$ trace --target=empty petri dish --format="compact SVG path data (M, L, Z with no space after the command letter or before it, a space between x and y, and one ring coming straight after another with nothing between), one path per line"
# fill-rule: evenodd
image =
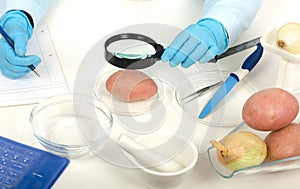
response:
M148 99L130 102L126 102L119 99L112 95L106 88L106 83L107 79L116 71L111 71L106 73L105 73L99 77L95 85L94 90L94 94L96 98L100 100L109 108L111 112L120 115L126 115L131 116L136 115L140 115L144 114L148 112L156 107L162 102L166 95L166 82L163 80L154 76L147 74L156 84L158 88L157 93L152 97Z
M100 147L110 133L113 122L112 115L107 107L97 99L84 95L67 93L51 97L41 102L33 108L29 118L33 131L34 135L43 147L44 146L48 151L58 155L70 158L76 158L89 153L91 147L97 148Z
M230 126L234 126L242 122L242 108L247 99L256 91L250 80L246 77L236 85L208 116L202 119L198 118L200 113L206 104L225 80L226 80L230 73L228 71L216 70L211 70L213 71L208 71L191 75L183 82L176 88L175 94L177 102L183 110L187 112L192 118L197 119L201 123L205 125L216 127ZM220 82L220 84L210 88L203 93L193 98L184 98L200 89L210 86Z

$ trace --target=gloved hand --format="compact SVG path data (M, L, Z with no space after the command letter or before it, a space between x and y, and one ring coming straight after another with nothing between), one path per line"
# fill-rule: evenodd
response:
M197 61L201 63L205 63L212 59L223 52L227 49L229 40L227 34L226 30L221 23L213 19L209 18L205 18L200 20L195 24L189 26L177 35L174 41L167 47L162 55L161 60L165 62L170 61L170 66L174 67L181 64L183 68L188 68Z
M2 37L0 41L0 69L2 74L12 79L16 79L21 77L32 70L27 67L32 64L36 67L41 61L41 59L35 55L25 56L26 52L27 42L31 38L33 29L31 24L26 15L21 11L13 10L15 11L10 11L4 14L0 19L0 23L3 29L10 37L14 42L14 49L10 46L8 42Z

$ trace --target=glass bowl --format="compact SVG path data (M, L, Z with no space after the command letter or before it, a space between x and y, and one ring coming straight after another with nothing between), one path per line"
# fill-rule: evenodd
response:
M113 121L112 116L108 108L98 100L85 95L73 94L63 94L49 98L34 107L30 115L30 121L34 135L42 146L43 146L49 151L60 156L72 158L79 157L90 152L91 147L101 146L104 140L108 135L111 129Z
M191 100L193 98L184 98L196 91L221 81L221 82L226 80L230 73L228 71L218 70L213 70L198 73L191 75L176 88L175 94L177 102L181 108L189 114L193 118L197 120L201 123L208 126L219 127L233 127L242 122L242 118L241 114L243 105L250 96L256 91L255 88L251 82L247 77L243 78L218 105L209 115L202 119L198 118L200 113L205 105L221 85L218 85L209 89L204 93Z
M136 115L141 115L146 113L153 109L158 105L162 103L163 100L166 95L166 89L165 85L166 85L165 81L162 80L154 76L147 73L147 75L153 79L156 84L158 88L158 90L157 94L150 98L150 99L132 102L125 102L118 99L111 95L111 93L107 91L106 87L106 83L107 79L116 71L110 71L106 73L105 73L99 77L95 85L94 90L94 94L96 98L103 102L110 110L113 113L120 115L127 115L131 116Z

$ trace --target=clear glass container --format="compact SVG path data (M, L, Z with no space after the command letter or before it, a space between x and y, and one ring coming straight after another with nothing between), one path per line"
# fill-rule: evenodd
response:
M43 146L49 151L60 156L73 158L75 157L79 157L90 152L90 148L95 148L100 146L108 135L111 129L113 121L112 116L108 108L98 100L84 95L64 94L46 99L34 107L30 115L30 121L34 135L42 146Z
M217 157L216 149L212 146L208 148L207 153L211 165L216 172L221 176L225 178L230 178L234 177L238 175L246 175L262 173L274 172L283 171L300 168L300 155L270 162L263 162L262 164L255 166L245 168L233 171L230 170L221 165ZM234 132L237 131L249 131L254 133L259 136L263 139L269 134L269 131L258 131L251 128L244 123L240 123L228 133ZM292 93L298 100L299 103L300 101L300 91L296 91L298 92ZM300 120L300 114L299 112L296 118L295 118L293 122L298 123ZM226 136L226 134L223 135Z
M270 162L263 163L259 165L245 168L233 171L230 170L226 168L221 164L220 163L217 157L217 152L215 148L214 147L210 147L207 152L210 163L214 170L221 176L225 178L230 178L234 177L238 175L247 175L263 173L272 172L283 171L300 168L300 156L296 156L289 158L287 158ZM269 133L267 132L260 132L252 129L247 126L243 123L242 123L232 130L232 132L239 130L251 131L260 136L263 138Z
M112 95L111 94L106 88L106 82L109 77L115 72L118 70L111 70L99 76L97 81L94 87L94 94L96 98L103 102L110 110L113 113L120 115L132 116L145 114L155 108L160 104L161 104L164 99L166 95L166 88L169 84L163 80L148 73L146 73L156 84L158 88L158 90L156 94L152 97L148 99L139 101L129 102L122 101Z
M243 105L250 96L256 91L250 80L246 77L238 83L234 87L209 115L202 119L198 118L200 113L206 104L209 100L214 94L221 85L217 85L214 87L210 88L205 92L197 96L189 98L184 98L198 90L214 84L220 81L225 81L230 73L226 71L218 70L212 70L198 73L191 75L176 88L175 94L177 102L181 108L194 118L204 125L216 127L232 127L242 122L241 114Z

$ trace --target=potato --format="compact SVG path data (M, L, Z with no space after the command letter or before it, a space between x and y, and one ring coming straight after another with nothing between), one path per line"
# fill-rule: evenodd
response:
M272 161L291 157L295 156L300 155L300 124L298 123L292 123L287 126L281 129L274 131L270 132L265 138L265 142L267 146L267 156L266 161Z
M121 101L130 102L144 100L148 99L152 97L157 93L158 89L157 85L156 84L149 76L144 73L140 71L132 70L121 70L114 73L107 79L106 84L106 89L115 97L121 100Z
M269 88L257 92L251 96L249 98L245 103L242 110L242 118L245 123L250 127L256 130L265 131L271 131L279 129L284 127L291 123L296 117L299 111L299 104L297 98L290 93L283 89L279 88Z

